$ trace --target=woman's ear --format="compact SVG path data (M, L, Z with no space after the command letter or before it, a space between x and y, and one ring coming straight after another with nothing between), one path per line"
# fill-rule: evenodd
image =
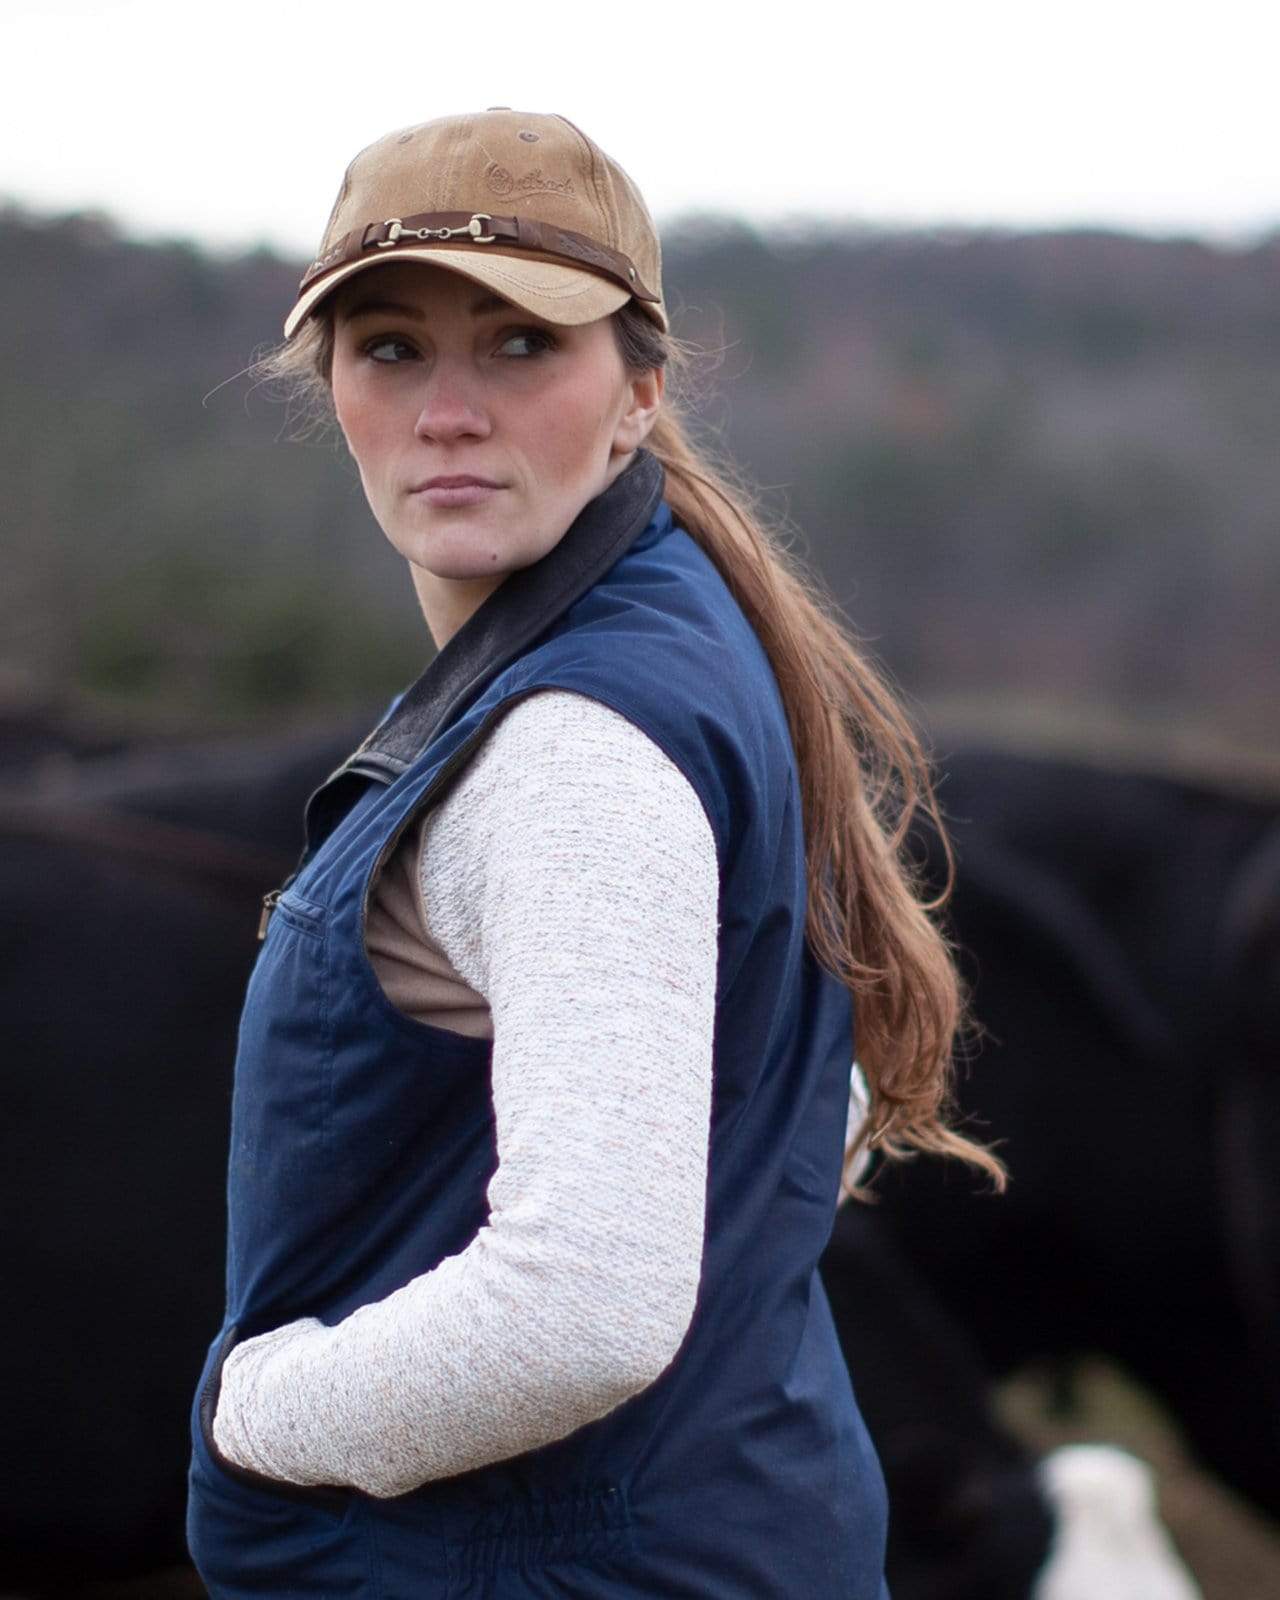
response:
M629 375L626 407L615 430L614 453L629 453L639 447L652 429L660 410L665 387L665 368L655 367L640 373Z

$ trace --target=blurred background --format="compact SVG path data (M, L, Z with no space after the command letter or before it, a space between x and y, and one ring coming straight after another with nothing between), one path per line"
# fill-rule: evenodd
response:
M1157 6L977 7L853 8L838 18L804 5L761 33L677 6L657 6L642 29L562 6L554 26L507 5L477 21L386 3L356 57L344 8L228 5L197 29L157 3L49 3L8 8L9 59L58 65L55 95L41 69L16 75L0 167L0 357L6 582L0 608L4 694L74 700L112 717L200 726L374 704L421 666L428 643L402 572L368 515L352 463L335 439L290 444L288 410L237 373L273 342L351 153L389 128L455 109L531 98L576 119L629 169L661 221L676 331L706 346L697 410L796 533L853 623L928 713L1020 737L1097 743L1129 735L1147 749L1270 765L1280 688L1271 617L1279 585L1280 214L1265 62L1246 7L1218 7L1211 32Z
M1280 536L1280 184L1275 155L1272 18L1231 0L1206 12L1140 3L819 8L808 3L751 16L658 2L626 15L592 6L428 8L387 0L374 11L231 1L197 12L140 0L10 2L0 36L11 69L0 160L0 515L6 558L0 600L0 719L81 751L220 735L320 729L369 716L427 664L431 646L402 566L375 528L346 450L244 372L274 342L352 153L390 128L495 103L564 112L621 161L643 190L664 234L666 293L677 333L703 347L690 397L706 435L737 460L944 750L964 741L1192 779L1272 808L1280 791ZM1160 1466L1183 1546L1217 1550L1196 1568L1208 1595L1262 1596L1278 1572L1274 1528L1183 1463L1175 1426L1106 1368L1061 1434L1025 1378L1001 1402L1025 1436L1134 1439Z

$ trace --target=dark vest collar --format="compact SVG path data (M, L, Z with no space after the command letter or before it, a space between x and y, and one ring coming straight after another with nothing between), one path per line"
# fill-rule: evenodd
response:
M632 463L606 490L587 504L557 544L537 562L511 573L458 630L387 716L336 773L356 772L388 782L404 771L454 713L476 696L607 572L651 522L664 496L665 472L655 455L641 447Z

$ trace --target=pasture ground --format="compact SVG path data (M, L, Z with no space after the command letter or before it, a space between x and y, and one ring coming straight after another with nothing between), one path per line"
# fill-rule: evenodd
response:
M1073 1375L1069 1410L1062 1407L1053 1374L1027 1370L1003 1384L997 1403L1003 1420L1034 1449L1047 1451L1066 1443L1112 1443L1144 1459L1155 1470L1161 1514L1182 1556L1203 1591L1204 1600L1275 1600L1280 1593L1280 1526L1268 1520L1192 1463L1172 1422L1149 1395L1105 1361L1091 1360L1080 1363Z

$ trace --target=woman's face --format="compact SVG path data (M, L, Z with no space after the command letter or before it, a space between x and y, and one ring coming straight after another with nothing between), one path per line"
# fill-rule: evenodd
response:
M407 559L432 633L441 645L509 572L535 562L556 544L584 506L622 471L654 422L662 392L662 371L627 374L608 318L574 328L544 322L455 273L420 262L400 262L358 274L335 293L332 392L338 420L358 466L371 510L393 546Z

